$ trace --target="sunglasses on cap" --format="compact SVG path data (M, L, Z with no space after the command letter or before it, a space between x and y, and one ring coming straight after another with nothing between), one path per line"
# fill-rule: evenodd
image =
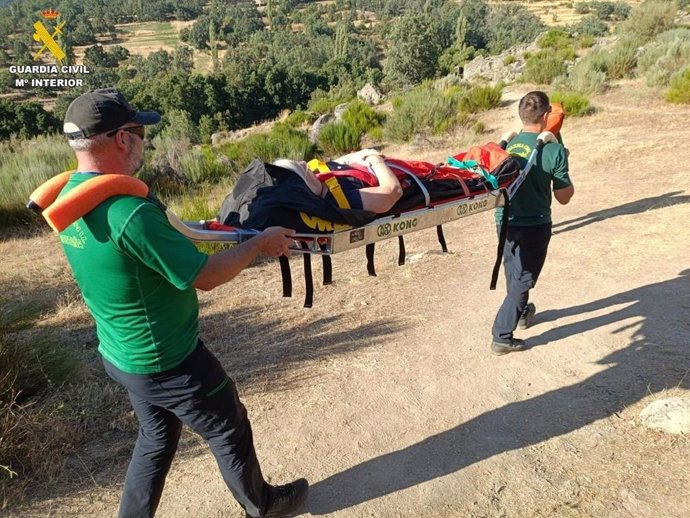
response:
M136 126L124 127L118 128L107 133L106 134L107 137L111 137L115 135L118 131L122 130L139 136L143 140L145 137L145 125L138 125Z

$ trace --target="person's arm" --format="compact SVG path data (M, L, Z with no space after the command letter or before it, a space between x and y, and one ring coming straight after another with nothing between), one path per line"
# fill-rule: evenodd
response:
M555 198L559 203L563 205L568 204L572 197L574 193L574 187L571 183L569 186L559 189L555 189L553 192Z
M359 189L360 197L361 195L363 209L378 213L384 213L391 209L395 203L399 200L402 195L402 188L397 178L391 169L387 165L381 155L376 154L365 157L365 162L367 163L378 179L379 186L373 187L367 187Z
M251 239L232 248L209 256L205 265L201 270L193 283L194 287L201 290L208 291L233 279L259 255L268 255L274 257L289 254L289 247L292 242L291 236L294 235L294 231L280 227L271 227Z

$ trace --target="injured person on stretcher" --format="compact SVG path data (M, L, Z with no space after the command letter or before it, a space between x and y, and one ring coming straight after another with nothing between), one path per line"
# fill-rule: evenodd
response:
M299 175L314 194L331 202L337 206L368 211L379 214L388 212L401 197L403 192L400 182L394 173L385 162L383 156L378 151L371 149L364 149L338 158L334 161L343 165L358 164L369 168L378 181L378 186L369 186L357 178L342 178L333 182L319 180L305 161L297 161L285 159L275 160L273 164L282 168L289 169Z

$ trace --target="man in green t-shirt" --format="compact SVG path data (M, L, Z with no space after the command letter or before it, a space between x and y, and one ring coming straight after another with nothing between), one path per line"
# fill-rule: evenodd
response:
M527 328L536 311L535 305L529 302L529 290L535 286L545 261L551 234L551 192L559 203L567 204L574 193L574 187L569 176L568 153L562 144L552 142L544 145L529 173L510 202L507 236L503 254L507 294L496 316L492 329L492 351L500 355L525 349L525 342L513 336L516 327ZM551 109L548 97L543 91L533 91L525 95L519 102L519 115L523 125L522 131L508 143L507 152L520 157L525 165L530 154L536 145L539 134L546 128L547 119ZM504 209L500 207L496 212L496 223L500 227Z
M127 195L111 196L59 234L63 248L86 303L95 320L101 355L107 374L126 389L139 423L139 433L127 473L119 511L119 518L151 518L155 514L184 422L207 441L229 489L249 517L286 517L301 507L309 489L304 478L282 486L270 486L263 478L255 452L250 424L233 382L219 362L199 339L197 289L210 290L232 279L259 255L279 256L287 253L293 231L279 227L270 228L243 244L210 256L199 252L193 244L171 226L162 210L150 199ZM101 89L85 93L73 101L67 110L63 129L79 163L60 196L103 174L134 175L143 162L145 126L161 121L158 112L136 112L116 89Z

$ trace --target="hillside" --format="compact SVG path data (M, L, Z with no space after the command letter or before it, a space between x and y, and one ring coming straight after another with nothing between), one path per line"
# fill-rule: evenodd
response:
M597 112L591 117L567 120L563 131L577 194L570 205L555 207L554 234L545 270L532 299L539 309L535 326L521 333L531 347L525 352L497 358L489 350L489 329L504 288L487 290L496 241L491 214L483 213L446 226L450 254L440 254L434 231L412 233L407 240L408 264L398 267L395 239L377 246L377 278L367 277L363 249L334 256L334 286L316 288L314 309L301 308L302 282L295 274L295 298L282 300L277 262L264 262L247 270L229 284L202 296L202 336L235 380L250 416L263 473L275 484L306 475L312 485L304 515L350 517L591 517L682 518L690 512L689 436L672 436L643 427L637 415L650 402L672 395L690 397L688 362L690 287L690 232L686 224L690 194L687 166L679 159L677 143L690 139L690 106L669 107L640 80L618 83L608 93L591 97ZM90 440L71 456L61 475L44 487L29 486L24 505L4 510L7 517L113 516L137 427L120 389L112 384L97 396L104 408L122 407L119 417L88 432ZM96 347L89 317L75 293L55 237L48 234L0 241L0 253L6 259L0 280L4 292L33 285L21 295L50 294L61 301L40 322L62 334L64 346L78 350ZM158 518L243 517L223 484L211 455L200 440L186 431L157 513ZM516 126L516 101L530 85L507 88L501 108L482 114L489 140ZM392 156L439 161L458 150L459 134L425 144L389 147L383 151ZM81 375L87 380L102 379L102 368L96 366ZM301 272L299 258L294 257L293 272Z

